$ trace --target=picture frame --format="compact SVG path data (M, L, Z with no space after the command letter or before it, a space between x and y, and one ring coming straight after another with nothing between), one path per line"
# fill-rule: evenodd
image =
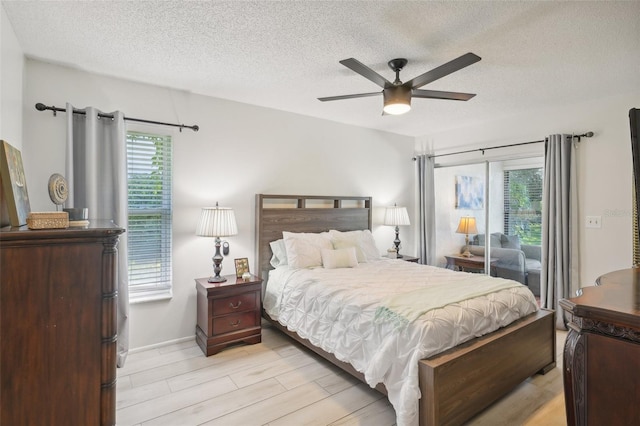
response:
M484 179L470 176L456 176L455 189L455 208L459 209L480 210L484 208L484 198L485 186Z
M245 273L249 273L249 265L248 258L237 258L239 259L234 259L236 271L236 276L237 278L241 278Z
M1 185L2 209L6 208L9 224L13 227L18 227L27 224L27 218L30 212L30 205L27 188L27 184L22 161L21 152L4 140L0 140L0 175Z

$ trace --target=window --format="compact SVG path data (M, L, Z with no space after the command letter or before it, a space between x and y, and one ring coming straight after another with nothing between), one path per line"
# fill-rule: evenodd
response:
M504 230L509 235L518 235L523 244L536 245L541 245L542 212L543 168L529 168L525 169L504 170Z
M128 227L127 231L129 272L129 293L131 302L171 297L172 261L171 257L172 247L172 150L171 137L133 132L127 132L128 197Z

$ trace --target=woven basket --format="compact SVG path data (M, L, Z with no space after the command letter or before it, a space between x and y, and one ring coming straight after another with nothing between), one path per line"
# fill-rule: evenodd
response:
M28 214L27 221L27 225L29 229L60 229L69 227L69 220L67 212L33 212Z

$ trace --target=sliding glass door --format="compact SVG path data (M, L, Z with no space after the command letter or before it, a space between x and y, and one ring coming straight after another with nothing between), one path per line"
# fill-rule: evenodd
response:
M534 270L533 282L539 281L541 232L541 204L543 184L543 157L493 161L471 164L436 166L435 179L436 265L471 272L486 273L516 280L527 285L529 272ZM468 236L469 244L465 244Z

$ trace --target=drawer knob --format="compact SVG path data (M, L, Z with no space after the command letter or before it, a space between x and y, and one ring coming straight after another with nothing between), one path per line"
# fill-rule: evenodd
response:
M229 304L230 308L234 309L238 309L240 306L242 302L240 301L239 300L235 306L231 301Z
M239 326L241 321L239 319L234 322L230 323L231 326L235 327Z

